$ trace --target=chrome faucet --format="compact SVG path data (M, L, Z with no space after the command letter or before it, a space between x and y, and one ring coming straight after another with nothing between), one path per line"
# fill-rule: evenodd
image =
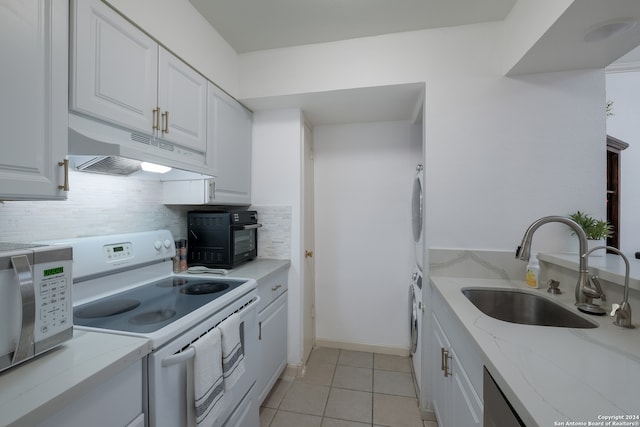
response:
M582 257L587 258L593 252L600 249L608 250L614 252L622 257L625 263L625 272L624 293L623 300L620 305L615 304L611 305L613 310L611 316L615 315L615 319L613 323L617 326L628 328L633 328L631 321L631 308L628 302L629 291L629 287L630 265L628 259L621 251L614 247L608 246L599 246L591 249L582 255Z
M606 314L605 310L593 303L593 298L601 298L602 293L590 286L588 264L588 257L583 256L587 251L587 238L585 233L581 226L571 219L566 217L558 216L547 216L538 219L531 224L525 232L521 245L517 248L515 256L521 260L527 261L530 259L531 245L533 235L538 228L546 223L557 222L562 223L572 228L579 240L579 275L575 290L575 303L579 310L592 314Z

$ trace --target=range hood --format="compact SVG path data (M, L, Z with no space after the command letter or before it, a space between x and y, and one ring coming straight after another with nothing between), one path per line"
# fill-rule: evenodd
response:
M125 176L137 176L145 178L164 180L178 180L211 178L210 170L204 166L206 154L193 150L112 124L71 112L69 116L68 148L70 167L80 171ZM140 165L142 161L171 167L172 171L165 174L155 174L142 172Z

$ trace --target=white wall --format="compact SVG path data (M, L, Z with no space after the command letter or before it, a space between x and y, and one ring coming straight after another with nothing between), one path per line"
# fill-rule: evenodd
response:
M501 50L503 27L499 22L475 25L413 32L240 55L240 97L249 98L421 81L426 82L425 118L426 162L427 243L429 247L512 250L517 246L526 227L538 217L553 214L567 214L578 209L605 215L605 105L604 73L601 69L507 78L503 76ZM563 250L572 239L568 227L551 224L542 228L534 239L534 250Z
M407 350L409 340L407 322L408 287L414 263L414 246L411 228L411 192L416 164L420 163L422 146L412 142L412 125L407 122L383 122L314 127L315 207L316 318L317 322L316 336L318 340Z
M620 250L630 257L634 257L635 252L640 251L640 242L638 238L640 234L640 223L637 219L640 214L640 130L638 126L638 117L640 117L640 71L633 72L606 74L606 85L607 99L613 101L613 115L607 119L607 133L630 144L629 147L621 153L621 181L620 204Z
M288 360L290 364L300 364L302 357L302 312L303 290L301 286L301 204L302 154L301 136L303 121L301 111L296 109L254 113L253 117L252 174L252 201L254 205L285 205L291 207L291 266L289 270L288 313Z
M232 95L236 97L238 89L238 65L237 54L231 47L187 0L107 0L111 5L134 22L145 31L213 82Z

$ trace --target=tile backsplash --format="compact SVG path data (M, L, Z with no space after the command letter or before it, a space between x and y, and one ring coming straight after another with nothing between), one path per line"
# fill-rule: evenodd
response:
M186 214L189 210L206 208L190 206L166 206L162 204L162 190L160 182L129 177L112 176L70 171L70 182L71 188L66 201L10 201L0 202L0 242L26 242L98 235L124 233L168 228L176 238L186 238ZM291 223L291 206L254 206L263 225L259 232L259 257L286 259L290 257Z
M157 181L70 171L70 190L66 201L9 201L0 203L0 241L24 242L96 235L144 231L163 228L169 229L177 237L184 235L184 207L168 207L161 204L161 183Z

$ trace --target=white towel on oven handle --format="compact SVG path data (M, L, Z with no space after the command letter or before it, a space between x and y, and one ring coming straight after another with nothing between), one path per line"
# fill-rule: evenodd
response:
M240 333L241 319L240 313L234 313L222 322L219 326L222 336L222 355L224 384L225 390L230 390L245 372L244 353L243 345Z
M190 345L195 349L195 356L193 360L193 379L194 391L195 423L196 427L208 427L213 426L224 408L224 382L222 366L222 354L221 331L215 328Z

